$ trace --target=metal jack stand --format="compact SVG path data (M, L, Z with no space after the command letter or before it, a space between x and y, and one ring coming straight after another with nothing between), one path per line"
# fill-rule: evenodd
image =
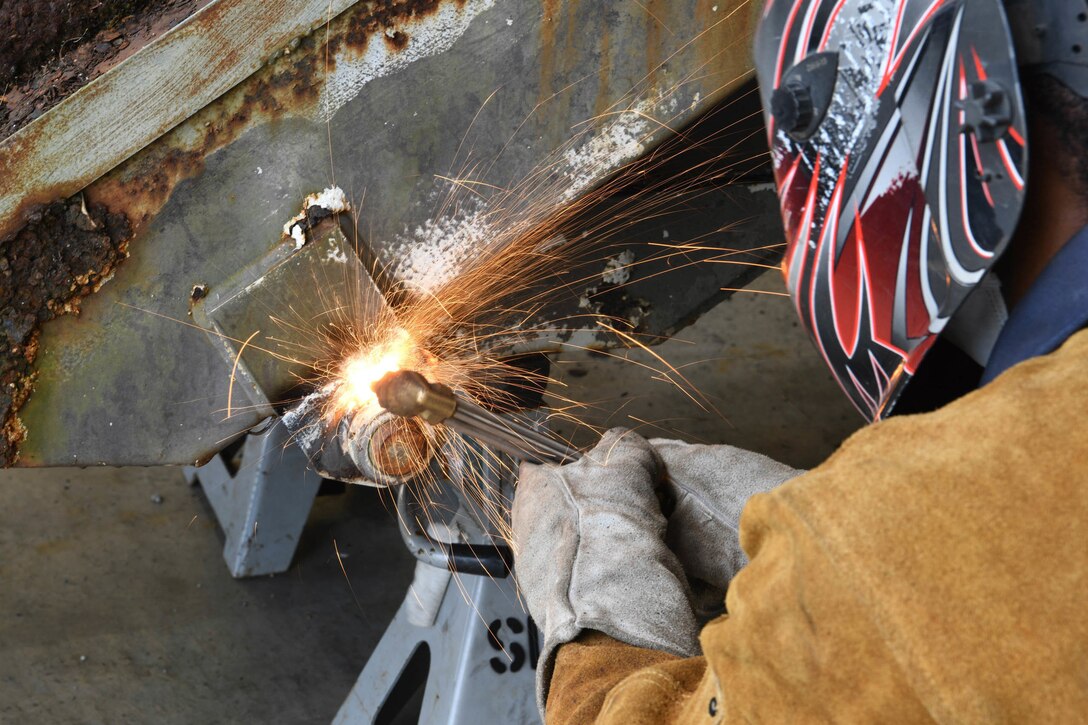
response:
M289 568L301 533L321 483L321 478L309 468L306 456L289 438L290 434L283 425L276 423L263 435L248 434L242 449L241 465L234 472L222 456L217 456L200 468L186 467L184 473L191 486L199 481L225 535L224 558L231 573L236 578L281 573Z
M421 522L430 519L441 506L431 506L425 513L408 485L398 491L398 515L403 541L418 558L415 577L409 592L333 722L337 725L384 725L388 723L475 725L482 723L540 723L534 696L535 671L540 649L540 634L520 602L510 567L509 549L498 543L479 507L463 496L464 486L450 481L446 491L458 504L454 515L445 521L432 521L423 532ZM491 484L485 495L496 496L512 492L512 481L477 461L467 460L462 465L477 465L473 480Z
M539 723L534 696L535 665L540 646L536 627L523 611L510 578L494 580L478 575L457 575L461 581L451 583L451 573L420 562L417 569L430 568L447 581L435 619L428 625L412 623L419 610L413 586L334 720L335 725L402 723L438 724ZM412 719L412 709L419 713L417 719Z
M500 543L479 504L463 494L469 485L492 504L490 510L503 510L499 498L512 496L513 480L499 471L503 466L469 449L446 455L447 464L428 488L428 507L417 500L413 485L401 485L397 494L397 511L402 539L418 560L412 586L335 719L336 725L436 724L467 725L496 722L539 723L534 694L535 670L540 650L540 634L519 600L512 574L510 550ZM225 534L224 557L233 576L242 577L287 571L322 479L308 467L305 453L288 440L290 433L278 423L264 435L250 435L243 443L241 465L235 470L219 455L203 467L184 469L191 485L199 480Z

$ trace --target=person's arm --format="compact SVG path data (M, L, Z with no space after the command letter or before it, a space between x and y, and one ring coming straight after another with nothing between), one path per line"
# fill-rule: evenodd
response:
M606 697L617 691L617 686L632 674L639 673L654 680L654 684L661 687L659 693L664 697L655 697L653 708L676 696L688 696L703 677L706 667L704 657L682 658L659 651L631 646L598 632L588 632L559 649L547 709L547 722L552 723L592 723L603 707Z
M599 631L637 646L686 656L698 653L698 628L690 601L690 591L681 564L664 543L667 522L658 501L660 458L646 440L620 428L607 433L596 447L574 463L562 465L523 466L512 511L516 577L523 597L545 640L537 666L537 698L542 716L558 648L588 631Z
M603 674L609 684L647 663L671 659L653 649L678 655L698 653L698 624L722 612L725 587L745 560L736 535L743 503L755 492L770 490L800 472L764 456L725 445L710 446L663 440L648 441L632 432L616 428L579 462L564 466L524 464L514 503L513 524L517 578L525 599L545 638L538 670L538 702L543 711L559 646L574 640L601 659L601 666L617 665ZM642 684L668 683L669 699L679 692L670 676L654 670ZM689 685L703 666L680 665ZM618 652L598 654L596 645L625 643ZM606 682L598 678L593 686L600 689Z
M988 386L932 414L894 419L860 431L821 467L749 502L741 521L741 542L751 561L729 585L727 615L706 626L699 638L708 664L697 685L680 675L702 665L699 660L659 659L646 666L643 651L596 640L560 647L553 672L548 723L729 722L972 722L1081 721L1088 708L1084 676L1088 621L1082 615L1088 572L1088 386L1081 384L1088 357L1088 332L1082 332L1054 354L1020 364Z
M743 542L752 560L730 585L728 600L730 614L705 626L700 639L707 656L683 659L630 646L599 635L585 636L558 649L547 709L548 725L643 723L736 722L758 720L768 722L931 722L868 613L868 604L857 597L847 574L839 570L813 530L774 494L757 496L745 511L742 522Z

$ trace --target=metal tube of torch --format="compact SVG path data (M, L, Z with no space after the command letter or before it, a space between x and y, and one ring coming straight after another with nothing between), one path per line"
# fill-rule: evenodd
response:
M522 422L493 413L465 399L446 386L429 382L421 375L413 371L398 371L385 376L373 386L380 405L389 412L407 418L419 418L433 425L444 424L466 435L527 462L563 464L574 461L581 457L580 452Z

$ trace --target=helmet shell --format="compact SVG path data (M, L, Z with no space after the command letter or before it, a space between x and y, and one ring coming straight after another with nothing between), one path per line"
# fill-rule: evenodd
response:
M1028 161L1023 101L1009 26L1000 0L768 0L756 37L756 64L787 241L784 271L797 312L841 386L863 415L873 421L886 414L951 316L1000 256L1016 226L1023 203Z

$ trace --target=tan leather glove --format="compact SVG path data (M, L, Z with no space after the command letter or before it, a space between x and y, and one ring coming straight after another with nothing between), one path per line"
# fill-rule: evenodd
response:
M705 602L698 602L697 610L712 608L706 614L720 613L726 588L733 577L748 562L737 540L740 515L749 498L758 493L769 491L803 472L780 463L760 454L727 445L696 445L674 440L655 439L650 441L662 459L667 476L667 490L672 499L666 542L679 559L696 592L703 593L696 580L709 586Z
M544 644L537 670L537 697L542 716L556 649L585 630L595 630L632 645L689 656L699 653L697 625L690 604L687 583L679 561L664 543L666 523L656 492L660 464L654 449L644 438L620 428L607 433L598 445L579 461L564 466L523 464L514 502L512 518L516 576L528 608L543 633Z

